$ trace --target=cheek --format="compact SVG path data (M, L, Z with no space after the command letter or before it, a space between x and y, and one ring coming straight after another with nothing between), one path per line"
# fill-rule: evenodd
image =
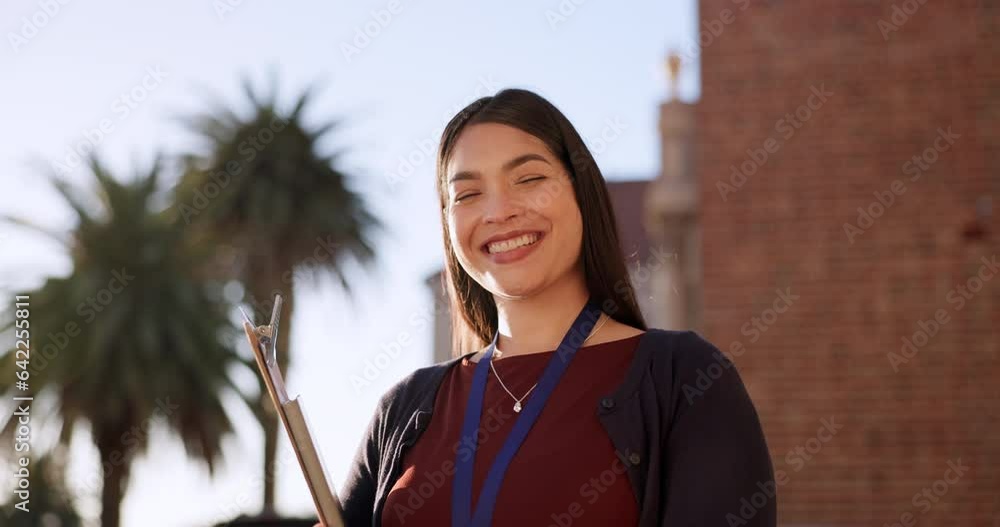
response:
M582 219L578 210L574 207L569 207L562 211L558 221L561 226L562 235L561 237L567 254L571 254L579 251L582 241L583 232L582 225Z
M473 223L460 211L453 211L448 214L449 235L450 241L455 251L463 261L471 250L468 245Z
M539 213L547 217L553 223L553 227L560 232L561 242L565 244L572 244L576 242L575 238L582 236L582 218L571 188L562 188L545 206L538 209Z

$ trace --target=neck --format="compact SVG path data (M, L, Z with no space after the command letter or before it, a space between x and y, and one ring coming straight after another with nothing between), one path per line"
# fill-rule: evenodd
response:
M590 297L581 273L553 285L536 295L526 298L511 299L503 298L495 298L498 313L499 331L497 350L502 351L502 357L549 351L557 349L568 330Z

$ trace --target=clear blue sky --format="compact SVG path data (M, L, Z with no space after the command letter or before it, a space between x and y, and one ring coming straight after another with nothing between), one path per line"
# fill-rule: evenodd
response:
M128 174L134 162L144 164L155 151L177 152L191 145L191 136L172 117L206 108L209 89L237 108L242 101L238 80L246 73L264 86L269 68L279 73L281 100L287 100L315 81L324 82L309 116L317 123L341 116L346 121L327 146L350 149L343 168L356 175L354 183L388 225L388 234L379 240L380 263L369 274L358 273L358 301L352 306L337 289L300 287L292 341L294 365L288 379L291 391L302 393L332 477L339 484L378 397L395 381L431 359L431 333L416 323L431 303L423 278L441 265L441 238L433 191L433 160L425 157L401 183L390 187L386 177L396 172L401 158L417 153L422 140L435 144L446 119L472 99L510 85L536 90L557 104L589 142L606 177L650 178L658 169L657 106L666 94L664 58L667 49L689 44L698 32L695 2L605 2L578 0L483 4L453 1L399 1L393 15L388 1L267 3L232 0L159 2L71 1L47 18L36 0L9 0L0 7L0 71L5 72L0 91L6 125L0 128L0 214L17 214L56 229L66 229L71 216L31 161L65 161L69 148L86 140L86 131L110 124L97 147L119 173ZM154 526L204 525L242 511L256 512L260 505L261 434L246 412L233 405L239 434L226 444L227 459L214 480L202 466L186 460L181 446L155 427L150 452L137 463L123 509L123 525ZM2 226L0 238L0 292L6 297L68 270L68 261L56 245ZM79 510L92 520L99 512L99 491L95 450L82 434L75 439L69 484L78 494ZM309 514L311 503L295 462L287 462L279 475L278 504L284 514ZM369 385L358 390L350 381L385 349L403 340L409 341ZM603 149L594 141L612 118L626 126L621 136ZM688 64L681 86L685 100L698 97L697 64ZM145 99L129 108L119 97L146 82ZM343 51L367 27L374 36L354 54ZM34 438L38 448L50 444L54 437L42 427ZM23 18L45 21L34 34ZM76 170L69 178L90 184L84 174ZM554 20L562 4L564 20Z

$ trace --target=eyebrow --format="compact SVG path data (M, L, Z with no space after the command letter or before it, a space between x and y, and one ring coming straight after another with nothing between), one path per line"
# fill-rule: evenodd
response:
M521 165L531 161L540 161L552 165L543 156L533 153L530 153L521 155L510 160L503 164L501 168L504 172L512 170ZM449 184L462 180L476 179L480 177L479 172L465 170L458 172L449 179Z

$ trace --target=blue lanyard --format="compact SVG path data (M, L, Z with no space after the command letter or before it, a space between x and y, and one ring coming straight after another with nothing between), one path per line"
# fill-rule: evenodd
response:
M482 489L473 515L472 506L472 488L473 468L477 446L475 437L480 422L489 367L498 336L498 331L475 369L462 429L461 444L471 445L471 453L463 456L461 448L456 455L456 470L452 488L452 527L489 527L500 485L510 463L567 367L600 316L602 310L590 299L583 308L547 365L532 395L528 400L492 464Z

